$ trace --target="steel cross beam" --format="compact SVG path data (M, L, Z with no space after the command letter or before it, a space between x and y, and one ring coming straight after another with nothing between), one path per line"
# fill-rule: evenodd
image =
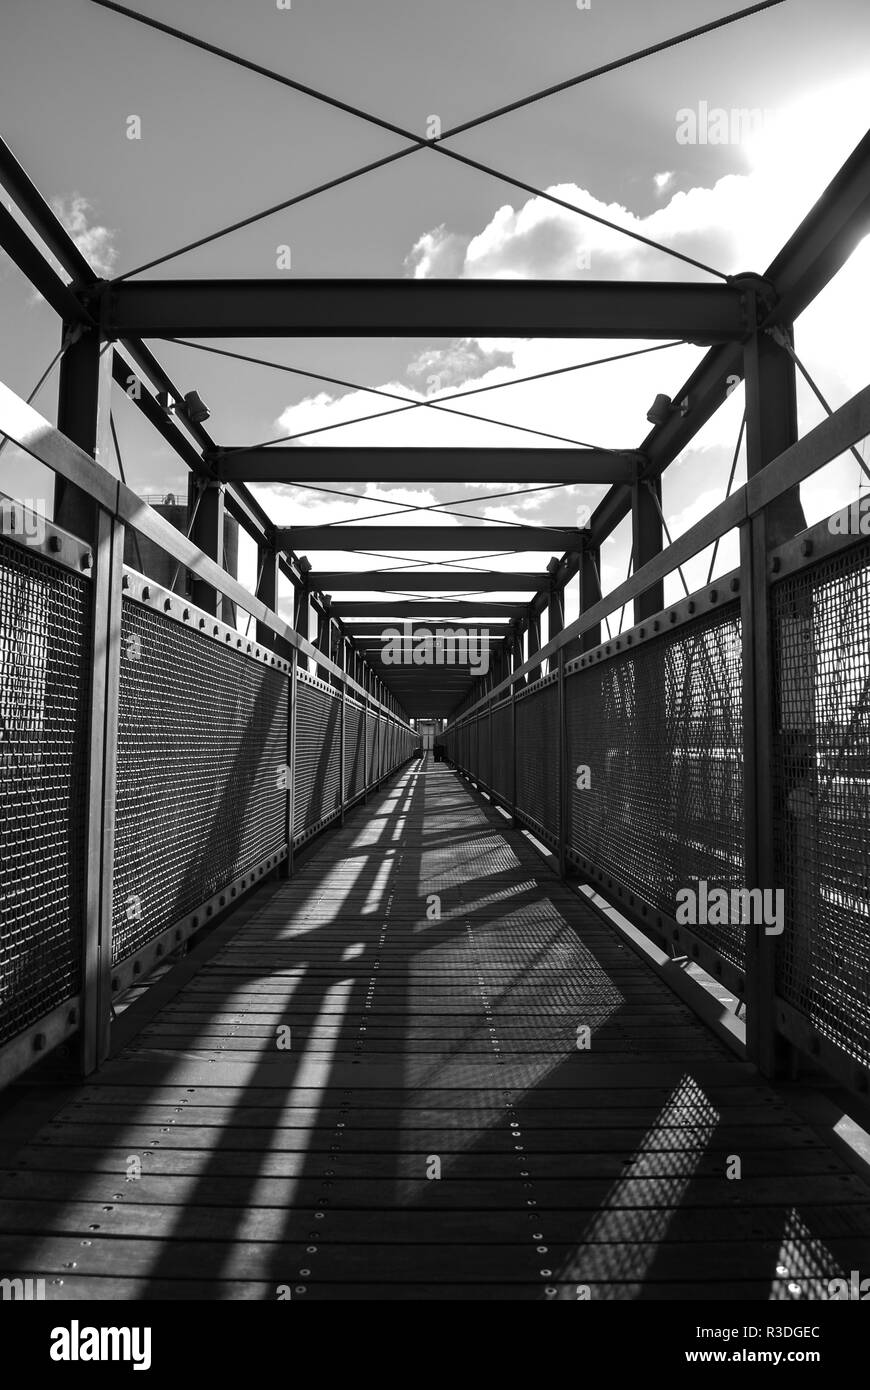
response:
M352 618L345 619L345 628L359 647L366 647L374 639L380 639L385 623ZM498 622L492 621L489 625L489 643L500 643L509 636L509 626L502 615ZM428 630L429 624L422 618L410 619L410 628L412 633L422 628Z
M381 573L366 571L311 571L310 584L322 592L351 591L396 593L400 592L453 593L536 591L546 579L546 575L536 572L451 571L443 573L410 570Z
M501 482L632 483L643 458L638 452L564 448L440 447L397 448L321 446L311 447L273 447L220 451L209 458L217 476L227 482L309 482L314 481L367 482L373 479L382 482Z
M84 305L100 319L103 335L109 339L139 337L444 336L682 339L705 345L740 340L748 331L744 290L740 285L653 281L566 281L379 279L273 279L259 280L170 280L122 281L84 289Z
M454 600L384 601L341 601L337 606L337 614L353 632L353 618L382 619L397 619L412 618L418 625L436 621L474 618L511 618L525 611L525 604L473 600L460 602Z
M497 525L443 526L374 526L353 524L345 526L323 525L276 528L276 543L282 548L292 548L297 552L315 550L338 551L369 551L388 552L411 548L415 551L435 550L453 553L457 551L542 551L551 553L581 549L586 532L579 528L553 528Z

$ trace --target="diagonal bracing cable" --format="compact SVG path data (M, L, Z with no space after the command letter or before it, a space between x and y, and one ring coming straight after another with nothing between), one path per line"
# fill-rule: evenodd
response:
M653 53L659 52L783 3L785 0L767 0L682 34L546 89L442 133L439 141L421 138L405 128L217 46L109 0L91 0L91 2L290 88L412 142L409 146L385 158L270 208L268 212L253 216L126 272L110 283L116 283L156 266L271 214L376 168L426 148L595 222L725 281L730 277L704 263L570 203L447 147L442 142L452 136L495 119L508 110L514 111L606 72L614 71Z
M386 397L405 402L396 408L345 421L339 421L300 434L281 437L251 446L234 446L221 450L224 456L254 448L263 448L354 424L366 422L421 408L446 408L447 402L607 364L683 345L680 339L543 371L525 376L432 398L410 401L398 394L303 369L181 338L167 338L171 342L217 355L343 387L349 390ZM449 411L466 419L478 420L533 433L539 433L525 426L515 425L462 411ZM624 451L572 440L562 440L586 448L594 448L617 455Z
M470 504L483 499L469 498L451 499L432 504L414 504L396 501L387 497L371 499L367 495L342 488L333 488L323 485L297 482L286 485L356 500L375 500L400 510L404 513L419 511L443 511L447 514L482 522L490 522L492 518L473 513L459 512L451 509L458 505ZM532 485L506 492L488 495L487 500L500 500L570 486L571 482L559 482L540 485ZM396 514L383 512L360 517L355 515L329 524L337 526L349 525L353 522L365 522ZM510 523L521 525L525 523Z
M818 400L826 411L829 417L833 415L834 411L804 365L798 357L786 333L780 326L766 330L776 343L786 351ZM854 444L850 450L866 477L870 480L870 471Z
M746 413L744 410L733 456L725 494L726 501L731 494L747 419ZM714 543L706 582L708 586L712 581L715 564L721 540L721 537L717 537Z

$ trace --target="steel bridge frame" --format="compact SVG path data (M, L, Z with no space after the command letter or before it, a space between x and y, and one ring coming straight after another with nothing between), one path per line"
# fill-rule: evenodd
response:
M806 528L796 489L823 461L870 433L870 392L865 391L804 440L798 440L794 362L787 350L795 320L838 272L870 226L870 132L769 266L762 273L725 277L725 284L568 282L101 280L7 147L0 143L0 179L22 220L0 205L0 245L62 320L62 345L57 431L5 388L0 388L0 429L59 476L52 538L58 555L79 544L76 564L93 568L99 612L92 716L109 735L114 718L110 653L116 648L124 528L128 525L170 553L193 575L196 612L220 624L222 603L236 603L257 621L257 641L295 668L304 657L341 697L403 721L402 707L352 635L351 620L392 616L424 621L430 605L440 620L487 615L508 619L503 649L489 675L452 710L454 728L496 700L509 698L515 720L517 696L543 677L563 683L567 664L602 660L611 649L601 642L601 622L622 603L633 603L636 630L614 638L614 648L644 640L637 626L661 620L664 578L685 560L736 526L740 529L747 700L747 882L769 882L772 859L768 736L771 694L767 669L766 580L771 564L794 563L796 539ZM274 525L245 484L266 479L347 478L418 479L424 450L324 450L226 449L182 409L166 410L181 394L144 339L179 336L494 335L680 339L709 349L673 399L679 404L637 446L620 449L480 450L480 479L520 480L530 465L555 481L606 482L609 488L584 530L481 527L282 528ZM298 546L455 549L461 538L498 550L557 549L542 575L484 572L478 583L489 593L538 586L530 602L518 606L458 598L334 604L327 588L351 589L351 575L313 571ZM666 549L660 508L661 478L742 379L746 390L747 484ZM186 465L201 499L187 539L105 470L111 383L126 389L139 382L130 398ZM87 949L84 990L86 1071L104 1054L106 883L99 866L110 852L110 737L94 738L91 759L89 914L95 924ZM763 938L752 942L750 1054L769 1075L776 1069L778 1036L806 1047L802 1021L786 1009L775 1019L772 952ZM258 545L260 579L253 597L221 564L225 510ZM600 546L631 515L634 575L602 598ZM468 478L478 450L425 450L430 479ZM77 1005L15 1045L46 1047L46 1026L56 1040L78 1027ZM866 1094L867 1072L846 1072L835 1048L815 1036L809 1043L849 1085ZM295 618L288 625L277 615L279 576L293 585ZM578 575L581 617L564 628L564 589ZM697 597L671 609L671 623L684 621ZM549 611L549 642L541 647L539 617ZM413 583L412 572L394 571L395 583ZM317 642L307 640L311 613L317 621Z

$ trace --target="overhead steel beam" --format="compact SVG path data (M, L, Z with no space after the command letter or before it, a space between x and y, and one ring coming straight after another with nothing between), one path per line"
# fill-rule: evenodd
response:
M302 526L276 529L276 542L283 548L293 548L297 553L310 550L351 551L359 550L389 552L410 548L416 551L436 550L452 553L470 551L542 551L551 553L581 549L585 532L579 528L555 528L493 525L445 526Z
M337 606L337 614L353 631L353 624L347 621L355 616L373 619L381 618L392 619L412 618L421 624L434 621L493 617L510 618L524 611L524 604L466 601L461 603L454 601L398 601L354 601L340 602Z
M268 482L305 482L323 480L346 482L500 482L631 483L643 458L638 452L562 448L397 448L320 446L316 447L263 447L219 452L210 458L218 476L225 481Z
M100 312L103 334L109 338L187 336L197 337L334 336L483 337L681 339L704 344L738 340L747 332L743 289L727 284L652 281L376 279L273 279L259 280L125 280L87 292L87 303Z
M373 640L377 642L383 632L384 622L368 622L357 619L350 618L345 620L345 627L362 650ZM509 631L508 622L491 619L489 625L489 640L491 644L499 643L505 640ZM410 620L412 633L424 627L428 630L430 625L423 619Z
M385 626L389 627L389 623L380 625L378 635L365 638L359 644L358 650L366 652L379 653L383 650L383 634ZM432 626L418 623L411 624L409 620L406 630L404 622L401 626L404 637L406 631L410 640L415 641L421 637L432 636ZM500 637L494 637L488 627L478 629L483 647L488 650L494 650L504 645L504 639ZM457 633L463 631L468 626L463 624L456 629Z
M454 571L439 574L428 571L416 571L380 573L367 571L314 571L310 575L310 586L323 592L351 591L368 592L414 592L453 593L537 590L546 579L546 574L528 572Z

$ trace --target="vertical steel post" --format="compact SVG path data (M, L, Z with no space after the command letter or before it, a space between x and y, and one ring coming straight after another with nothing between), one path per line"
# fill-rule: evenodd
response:
M256 590L256 597L274 612L278 613L279 581L279 557L275 549L263 546L259 546L258 580ZM259 644L274 649L276 645L276 634L264 624L256 623L256 639Z
M290 657L288 722L287 739L287 759L289 788L288 792L286 814L287 860L286 877L292 876L294 863L295 804L296 755L297 733L297 691L298 651L294 645Z
M70 325L64 325L63 342L67 344L60 363L57 418L59 430L98 462L109 468L111 449L109 421L114 350L110 347L103 348L97 330L86 330L74 341L70 341ZM55 480L54 517L57 524L93 545L97 540L97 507L91 495L58 476Z
M633 562L635 571L662 552L664 538L662 518L659 509L661 502L661 478L657 477L651 480L635 482L632 486L632 530ZM659 580L634 598L634 622L638 623L660 611L664 606L664 580Z
M124 527L100 508L97 519L97 540L94 548L89 767L87 825L86 908L82 969L83 1014L80 1041L80 1069L87 1076L107 1058L110 1044L115 804L120 668Z
M771 686L772 668L768 597L768 570L770 549L806 526L797 487L779 497L764 513L751 518L740 529L743 692L745 843L746 886L774 890L776 873L771 772L774 716ZM746 410L747 476L753 477L798 437L794 364L785 351L764 333L755 333L744 347ZM777 936L768 936L763 924L747 924L746 960L747 1044L749 1055L764 1075L773 1077L784 1069L792 1051L789 1044L777 1033L774 1007ZM794 929L788 912L784 930Z
M340 717L340 824L344 826L347 798L346 723L347 677L347 644L345 638L340 638L337 653L341 654L339 664L342 668L344 675L340 683L340 698L341 702Z
M57 479L54 512L57 523L83 538L92 551L91 689L89 715L88 783L86 820L85 917L81 964L82 1017L79 1038L79 1067L85 1076L94 1071L108 1055L110 1039L115 785L120 657L122 576L124 528L81 489ZM101 353L98 333L88 330L67 347L61 362L58 404L58 429L103 465L108 464L109 418L113 348Z
M363 719L364 717L364 805L368 804L369 796L370 778L368 733L369 729L370 709L369 682L368 673L364 665L362 673L365 690Z
M207 556L223 568L224 542L224 487L218 483L209 483L200 489L197 506L198 480L192 475L190 479L188 497L189 515L193 517L191 540ZM228 620L222 595L211 585L193 576L191 583L191 600L197 606L221 619Z
M516 683L512 680L510 688L511 708L511 743L512 751L511 774L511 807L512 825L516 827L519 823L517 817L517 688ZM522 650L514 647L511 653L511 671L515 670L517 664L522 664Z
M559 760L559 828L558 851L559 873L564 879L567 875L567 856L568 792L569 782L567 770L567 723L564 648L560 648L557 654L558 688L558 738Z

